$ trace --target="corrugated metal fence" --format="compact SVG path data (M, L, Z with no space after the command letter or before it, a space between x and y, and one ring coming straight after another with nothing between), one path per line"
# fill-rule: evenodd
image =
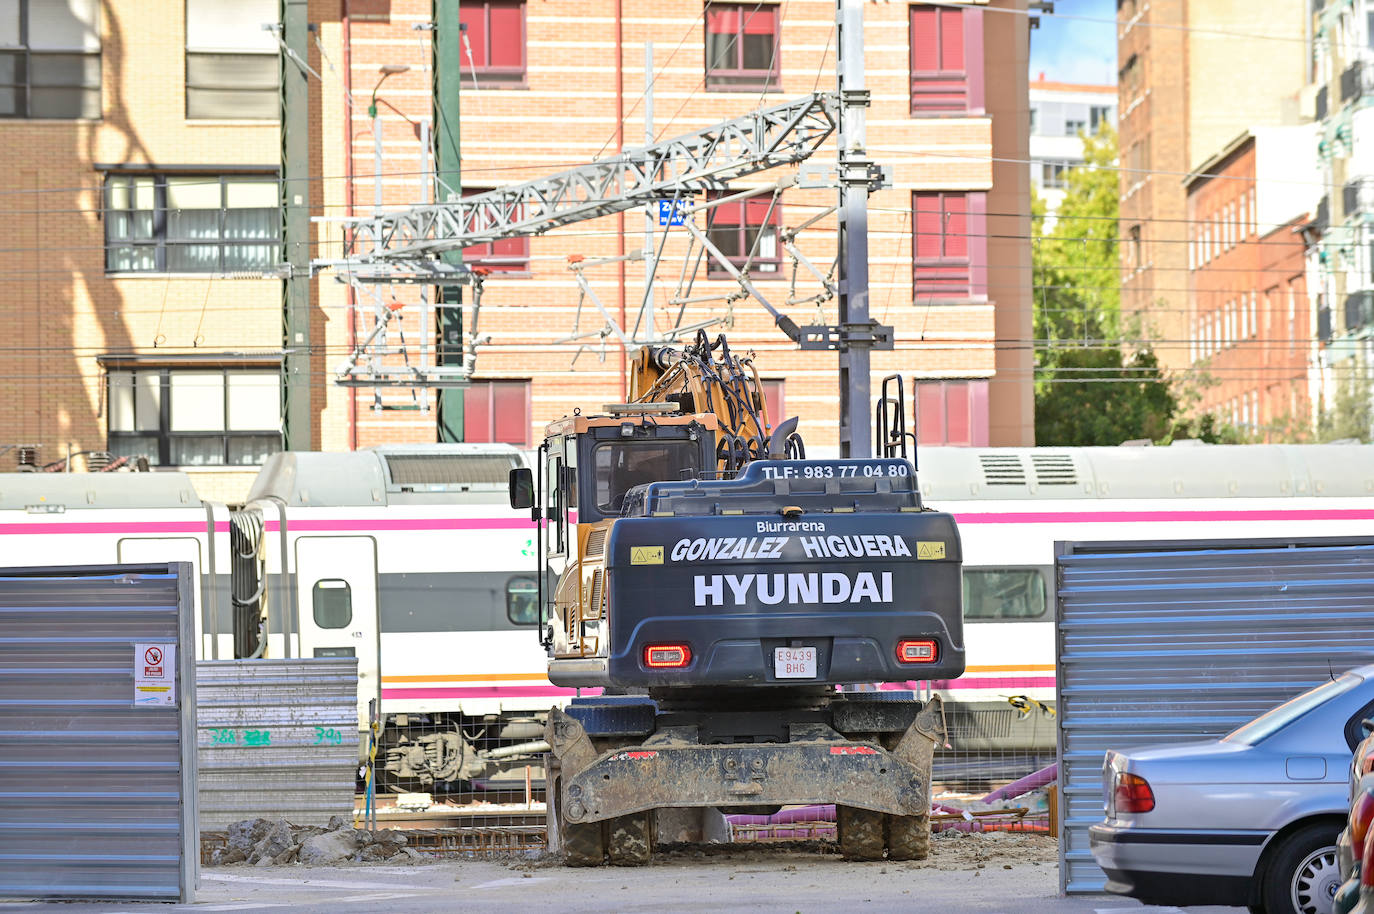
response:
M255 817L283 817L294 824L325 824L331 815L352 815L358 763L357 662L353 657L290 660L204 661L197 663L200 820L201 830L221 830L233 822Z
M32 569L0 569L0 845L0 897L137 898L192 902L199 857L195 824L194 686L192 588L195 584L190 563Z
M1338 672L1374 659L1374 538L1366 541L1320 540L1190 543L1061 543L1058 559L1057 650L1060 786L1061 804L1060 885L1066 893L1100 892L1106 880L1089 851L1088 829L1103 819L1102 764L1106 749L1185 741L1221 735Z

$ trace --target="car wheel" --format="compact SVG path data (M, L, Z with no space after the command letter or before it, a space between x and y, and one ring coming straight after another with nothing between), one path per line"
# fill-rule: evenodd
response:
M1342 883L1339 872L1336 842L1340 826L1336 824L1316 823L1302 828L1292 834L1276 849L1264 874L1262 884L1263 907L1270 914L1332 914L1334 894Z

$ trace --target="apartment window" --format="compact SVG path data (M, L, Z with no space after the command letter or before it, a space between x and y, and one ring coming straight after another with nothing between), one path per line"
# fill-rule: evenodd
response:
M277 179L251 176L109 174L105 182L106 272L212 273L263 272L279 260L280 223Z
M1086 122L1080 119L1066 119L1064 123L1065 127L1064 131L1064 135L1070 137L1077 137L1081 131L1085 130Z
M1062 188L1066 186L1067 173L1072 166L1065 162L1043 162L1042 166L1041 185L1048 188Z
M263 28L264 24L278 22L278 0L186 0L185 111L187 119L276 120L279 116L278 70L278 46L274 33Z
M779 7L773 5L708 3L706 9L705 56L705 84L708 89L726 90L780 89L779 36Z
M481 266L496 272L529 272L530 249L528 236L519 236L465 247L462 252L464 263L470 267ZM463 197L469 197L488 192L491 188L464 188Z
M528 447L531 427L530 386L529 380L486 380L470 382L464 389L464 440L470 442L496 442Z
M785 413L785 398L784 393L785 381L781 379L761 379L762 390L771 426L775 427L788 417Z
M1141 77L1141 65L1137 56L1133 54L1119 71L1119 83L1122 90L1122 97L1128 101L1132 100L1139 94Z
M916 116L951 114L982 114L984 83L982 41L982 10L977 8L958 8L912 5L910 23L911 113Z
M281 450L280 415L280 371L266 369L153 367L108 371L108 448L117 456L147 455L150 463L165 466L249 466L262 464L268 456Z
M50 0L0 0L0 118L64 119L101 117L101 41L99 0L67 0L61 3Z
M1089 125L1090 131L1094 134L1098 133L1104 126L1110 126L1110 114L1111 110L1110 106L1092 106L1090 109L1090 116Z
M986 268L986 195L981 193L947 192L914 192L913 197L914 252L913 261L914 280L913 289L915 297L962 297L981 292L984 284L978 277Z
M1128 232L1128 262L1133 269L1143 266L1141 225L1131 226Z
M520 0L489 0L485 1L460 4L460 21L465 31L462 52L464 69L469 70L468 78L473 80L481 87L523 86L526 78L526 48L525 3Z
M773 278L781 271L781 257L778 237L782 224L782 205L771 197L762 197L722 204L709 210L708 237L737 269L745 269L746 263L752 278ZM708 269L708 278L728 278L730 273L713 260Z

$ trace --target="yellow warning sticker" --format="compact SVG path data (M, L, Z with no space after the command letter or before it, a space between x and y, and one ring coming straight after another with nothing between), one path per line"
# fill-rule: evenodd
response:
M644 565L655 564L660 565L664 563L664 548L660 546L631 546L631 565Z
M943 541L918 541L917 556L918 560L939 560L944 559L946 555L945 544Z

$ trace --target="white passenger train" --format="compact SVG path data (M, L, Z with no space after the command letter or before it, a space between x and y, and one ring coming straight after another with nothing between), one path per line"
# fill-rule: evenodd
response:
M535 536L529 517L507 508L506 473L526 460L518 450L498 445L389 446L349 453L283 453L264 465L244 507L203 502L183 473L7 474L0 478L4 566L184 560L194 563L203 583L196 595L200 651L204 657L356 656L359 660L361 721L376 698L385 724L381 758L396 785L478 779L491 773L490 759L517 754L520 742L540 737L539 715L572 694L549 683L537 634ZM957 680L930 684L952 701L953 725L982 717L984 725L964 729L964 748L1047 748L1053 744L1053 722L1042 715L1018 715L1009 702L1052 704L1054 696L1054 543L1061 542L1365 535L1374 527L1374 445L1242 446L1177 445L1165 448L920 449L918 470L924 499L959 520L964 550L967 672ZM1002 725L1030 719L1032 731Z

